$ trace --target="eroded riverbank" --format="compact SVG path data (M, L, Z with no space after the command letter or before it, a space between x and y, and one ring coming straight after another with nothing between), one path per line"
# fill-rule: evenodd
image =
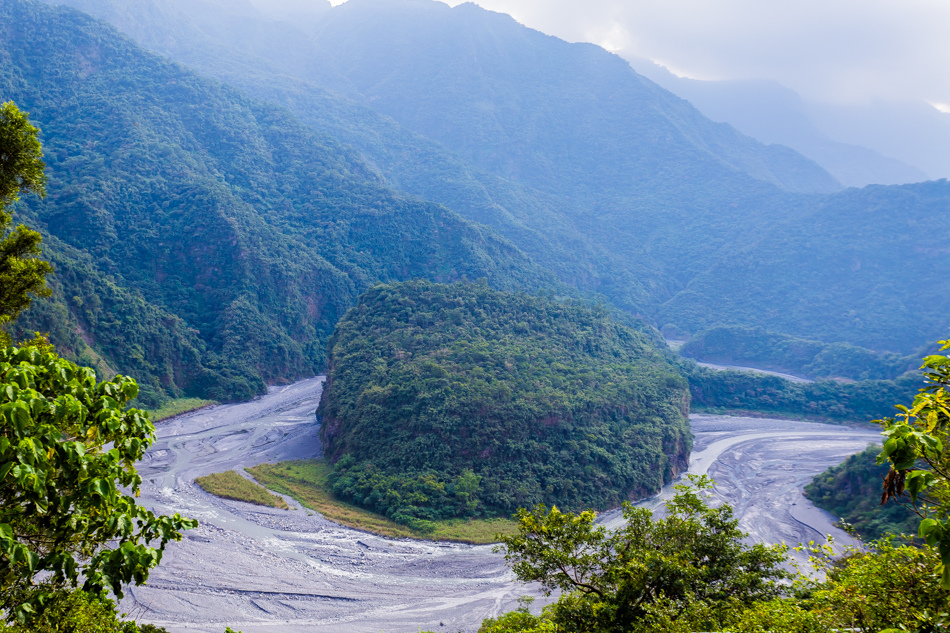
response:
M226 625L244 633L349 631L360 633L475 630L482 619L516 607L516 597L533 591L516 583L492 547L386 539L338 526L299 508L289 512L218 499L205 493L193 483L195 477L263 462L320 456L314 415L323 379L317 378L271 389L267 395L250 403L217 406L160 423L157 440L140 469L144 479L142 502L165 513L177 511L200 520L202 526L187 533L183 543L172 544L147 586L131 589L121 607L135 617L162 625L174 632L193 631L223 633ZM696 441L689 472L711 474L717 481L716 497L734 505L743 528L758 540L796 544L833 532L840 538L847 536L831 526L831 518L804 499L800 488L814 475L878 438L874 430L783 420L705 415L691 416ZM666 491L646 504L655 505L670 493ZM604 513L604 521L617 521L616 513Z

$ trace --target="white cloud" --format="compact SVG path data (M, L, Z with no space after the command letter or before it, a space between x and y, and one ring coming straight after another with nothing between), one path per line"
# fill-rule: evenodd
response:
M629 58L649 58L684 76L707 79L773 79L798 91L806 98L819 101L862 102L878 99L922 99L934 103L950 103L950 3L946 0L660 0L476 0L484 8L511 14L518 22L567 40L594 42Z

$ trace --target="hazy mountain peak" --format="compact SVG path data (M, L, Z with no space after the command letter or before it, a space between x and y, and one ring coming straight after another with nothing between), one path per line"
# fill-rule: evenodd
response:
M772 80L702 80L680 77L649 60L632 60L633 67L666 89L687 100L712 120L728 123L743 133L763 142L788 146L818 163L846 185L859 187L871 184L898 184L928 180L930 176L921 169L856 143L836 141L832 129L822 130L812 111L794 91Z
M318 17L332 8L328 0L248 0L262 15L281 20L304 17Z

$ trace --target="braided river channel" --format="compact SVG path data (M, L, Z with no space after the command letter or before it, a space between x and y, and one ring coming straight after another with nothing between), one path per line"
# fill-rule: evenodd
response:
M157 423L157 440L138 469L144 478L140 503L162 513L179 512L200 521L200 527L186 532L182 542L169 544L163 561L145 586L130 588L120 606L131 617L163 626L173 633L198 632L223 633L226 626L244 633L308 633L312 632L395 633L476 631L481 620L517 607L518 596L539 595L535 608L544 603L537 587L520 585L492 547L383 538L335 525L287 500L298 509L289 512L211 497L194 484L195 477L263 463L320 456L320 445L315 415L323 382L320 377L270 389L267 394L249 403L216 406ZM772 419L695 414L690 417L696 441L688 472L709 474L716 482L714 499L733 504L742 529L754 540L795 545L832 534L842 543L849 537L832 525L834 517L816 508L802 496L802 488L814 475L880 438L875 428ZM672 493L669 487L643 504L655 508ZM599 518L608 525L619 524L619 512L611 511Z

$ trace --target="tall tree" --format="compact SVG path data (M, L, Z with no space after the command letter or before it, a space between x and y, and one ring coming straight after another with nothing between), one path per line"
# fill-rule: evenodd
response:
M142 582L159 562L167 542L181 539L181 531L197 524L180 516L158 516L136 504L120 487L137 494L141 481L134 466L154 439L154 427L143 412L127 407L139 394L135 380L120 375L110 382L97 383L95 373L58 357L47 343L35 342L20 348L10 346L8 334L0 335L0 413L0 614L35 629L37 614L66 600L63 589L83 584L83 590L100 596L109 590L121 598L123 585ZM53 267L38 258L41 235L21 225L9 232L12 217L6 208L26 192L44 195L45 177L38 131L11 101L0 106L0 328L30 304L31 296L49 294L44 282Z
M776 598L781 592L780 581L790 576L781 568L786 559L783 546L747 545L730 506L710 507L703 495L712 485L710 478L690 476L690 485L678 485L676 494L666 505L666 516L654 521L650 510L623 504L624 526L612 531L594 524L595 513L569 514L539 506L531 511L521 509L517 515L519 533L504 539L505 558L521 582L539 582L546 593L563 592L549 612L558 631L612 633L664 629L651 627L652 618L663 617L668 623L691 618L689 630L714 631L726 613Z
M0 105L0 328L5 326L30 304L31 296L48 296L50 292L45 285L45 276L53 271L49 262L38 259L42 238L39 233L22 225L11 229L12 217L7 208L23 194L30 193L45 195L45 168L37 128L30 123L26 113L21 112L12 101ZM9 343L8 335L0 330L0 343Z

